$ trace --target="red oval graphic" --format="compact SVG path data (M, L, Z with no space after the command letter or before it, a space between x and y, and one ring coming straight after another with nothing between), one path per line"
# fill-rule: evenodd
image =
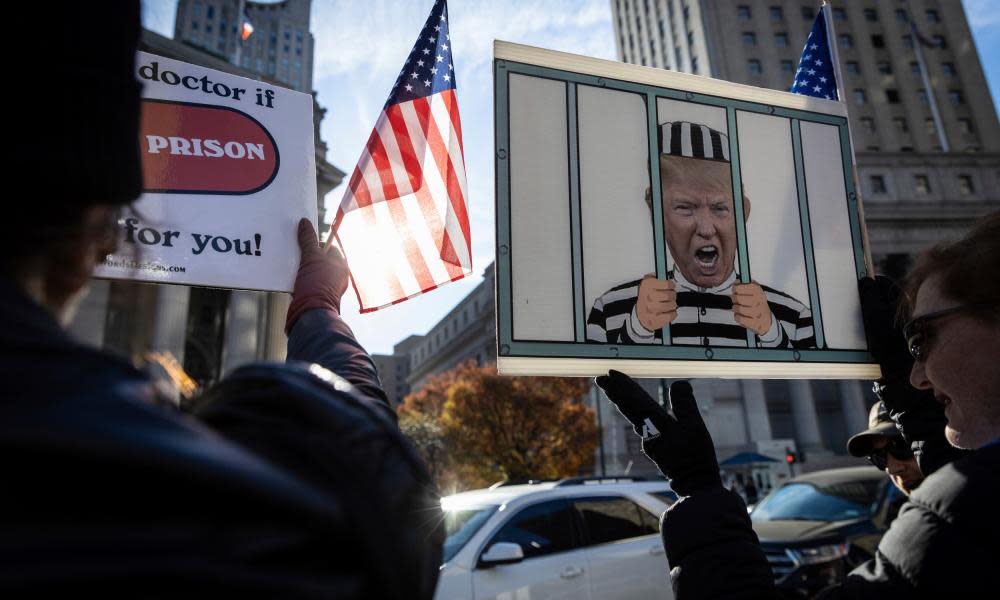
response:
M246 113L227 107L143 98L140 134L140 144L145 192L169 193L248 194L264 189L276 176L280 162L278 150L274 139L261 123Z

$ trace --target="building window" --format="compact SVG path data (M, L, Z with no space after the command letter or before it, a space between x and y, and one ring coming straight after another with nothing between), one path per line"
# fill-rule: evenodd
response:
M931 190L929 179L926 175L915 175L914 178L915 189L916 193L923 195L929 194Z
M751 20L751 10L749 6L745 5L740 5L737 9L739 20Z
M921 88L917 90L917 94L920 101L924 104L928 104L928 97L926 91L922 88Z
M742 37L744 46L756 46L756 37L755 33L751 32L743 32Z
M696 56L692 56L691 59L692 73L693 73L697 74L698 70L698 57Z
M789 47L789 37L787 33L776 33L774 37L775 39L775 43L777 47Z
M900 152L913 152L914 148L911 146L903 146L900 148Z
M947 44L946 40L944 36L938 35L933 35L932 40L935 47L941 49L947 49Z
M943 75L950 77L956 76L956 71L954 63L949 62L945 62L941 64L941 70Z
M969 195L973 194L975 190L972 178L970 175L958 175L958 182L959 190L962 195Z
M928 9L926 12L927 21L930 23L941 23L940 16L937 10L932 9Z
M878 72L882 74L892 74L892 66L890 62L886 61L878 61L877 66Z
M964 105L964 96L961 90L949 90L948 94L949 98L953 105Z
M903 117L894 117L893 122L897 131L901 133L907 133L909 130L907 120Z
M914 43L912 35L907 34L902 36L902 40L905 48L914 49Z
M815 11L813 7L809 6L803 6L801 9L802 16L804 20L813 20L815 17Z
M793 61L789 60L782 60L780 64L781 64L781 71L784 73L792 73L794 69Z
M846 48L853 48L853 37L849 34L842 34L839 36L839 40L841 47Z
M846 69L849 74L856 75L860 74L860 69L858 61L848 61L846 64Z
M871 189L873 194L883 194L887 193L887 191L884 176L880 175L873 175L870 177Z
M847 21L847 15L846 11L842 8L834 8L833 13L834 13L834 17L836 21Z
M783 10L781 6L770 6L770 12L771 20L775 22L780 22L783 18Z
M870 145L865 148L869 152L879 152L881 148L877 145Z
M884 37L880 34L876 34L871 36L871 43L874 48L884 48L885 44Z
M961 133L966 134L973 134L973 128L971 119L967 118L958 118L959 129Z
M193 11L195 16L200 16L201 12L202 4L200 0L195 0L194 4L193 5Z
M878 15L876 10L872 8L866 8L863 12L865 20L869 22L878 22Z
M206 9L206 16L209 20L214 18L214 6L210 4L209 4Z
M936 126L935 122L933 118L925 118L925 130L927 134L932 136L936 135Z
M760 60L755 59L751 59L747 61L748 70L751 75L758 75L762 74L762 66Z
M921 74L921 70L920 66L918 62L911 62L910 65L911 73L916 75L920 75Z
M893 104L897 104L900 102L900 98L898 90L894 89L886 89L886 98L888 103Z
M895 9L895 16L897 21L903 23L908 22L908 17L906 11L902 9Z
M876 132L874 119L870 117L861 117L860 122L864 131L870 134L875 134Z
M855 88L854 91L854 96L856 104L862 105L867 103L867 98L866 91L861 88Z

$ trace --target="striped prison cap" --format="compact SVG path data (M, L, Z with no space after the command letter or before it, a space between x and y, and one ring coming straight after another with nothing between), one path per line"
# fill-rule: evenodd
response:
M725 162L730 162L729 151L729 143L727 135L701 124L683 121L665 122L660 125L660 150L661 154Z

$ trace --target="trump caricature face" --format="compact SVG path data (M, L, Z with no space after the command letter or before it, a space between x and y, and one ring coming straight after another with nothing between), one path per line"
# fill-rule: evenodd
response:
M660 156L662 191L663 223L667 246L671 256L684 278L700 287L710 288L718 286L733 273L737 248L737 242L730 167L726 162L671 156ZM749 216L750 205L748 197L743 197L744 219Z

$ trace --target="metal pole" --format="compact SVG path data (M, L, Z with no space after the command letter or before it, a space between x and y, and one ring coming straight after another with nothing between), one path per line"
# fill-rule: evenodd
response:
M944 126L941 118L934 90L929 75L922 50L921 37L917 31L916 26L911 16L910 6L908 0L906 4L907 16L907 20L910 26L911 34L913 40L915 52L920 70L921 78L930 108L940 146L943 152L950 152L950 146L948 142Z
M857 169L857 164L849 114L848 113L847 124L850 141L850 149L855 191L857 199L858 214L867 276L874 277L875 271L871 254L871 248L862 199L860 180ZM823 0L821 7L827 31L828 44L833 62L838 92L838 99L849 111L844 84L839 54L838 43L834 26L831 6L827 0Z
M235 51L233 60L233 64L239 66L241 58L241 53L243 40L242 36L243 28L243 22L245 6L245 0L239 0L237 4L237 27L235 45Z
M592 391L595 401L599 431L599 456L601 475L603 477L607 475L606 470L605 448L604 441L604 432L601 407L602 403L601 393L596 386L592 386Z

